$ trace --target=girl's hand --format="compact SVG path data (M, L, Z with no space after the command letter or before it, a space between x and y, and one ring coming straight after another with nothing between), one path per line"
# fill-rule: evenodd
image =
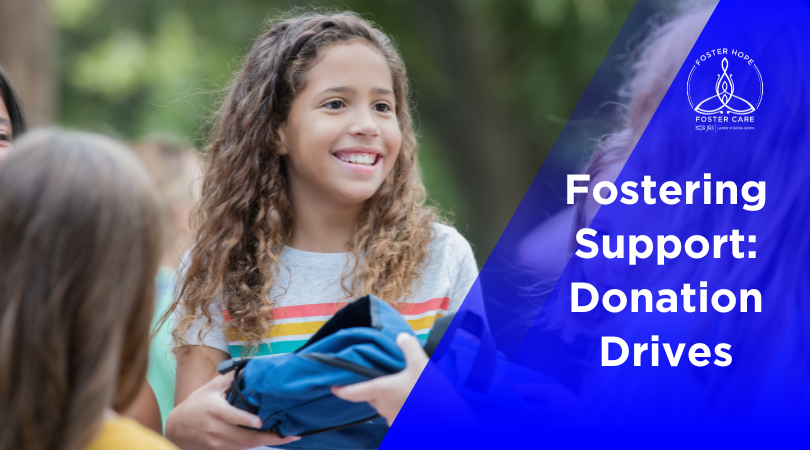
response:
M397 338L397 344L404 354L406 361L406 368L401 372L348 386L332 388L332 392L338 397L351 402L367 402L376 409L378 413L388 421L389 426L392 424L426 365L429 359L416 338L406 333L400 333Z
M218 376L191 394L169 414L166 426L166 437L183 450L204 449L240 450L264 446L277 446L301 439L298 437L280 438L273 433L250 430L241 427L260 428L262 423L259 417L229 405L225 396L233 379L233 372L225 375Z

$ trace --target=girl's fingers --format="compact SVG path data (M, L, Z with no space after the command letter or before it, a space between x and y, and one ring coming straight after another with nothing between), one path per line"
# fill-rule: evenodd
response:
M367 402L371 403L377 400L377 396L384 395L385 388L402 374L396 374L369 381L359 383L342 387L332 387L332 393L336 396L345 400L353 402ZM424 352L418 339L406 333L400 333L397 337L397 343L400 349L402 350L406 360L406 370L416 370L421 371L428 362L428 357Z
M242 428L234 428L229 431L229 439L241 446L249 448L267 446L277 446L286 444L300 439L300 437L289 436L284 438L279 438L275 433L250 430Z
M367 402L374 398L374 392L376 391L373 380L368 382L363 382L342 387L332 386L332 393L341 399L356 403L359 402Z
M234 372L230 372L223 375L219 375L214 378L202 387L200 390L211 392L224 393L229 389L234 376Z
M427 363L428 359L417 338L408 334L403 332L397 336L397 344L402 351L405 358L407 367L417 366L421 368Z
M216 406L212 409L211 414L217 419L230 425L247 427L252 428L260 428L262 424L261 419L257 416L232 406L225 402L217 402ZM202 388L205 390L219 394L223 394L229 389L234 375L232 371L226 374L218 376L213 379Z
M259 417L228 405L211 412L215 418L228 425L225 432L221 435L226 436L228 440L241 446L252 448L254 447L283 445L300 439L300 437L289 436L284 438L280 438L274 433L253 430L242 427L261 428L262 422Z
M253 428L259 428L263 425L261 419L257 416L232 406L228 404L224 404L211 411L212 415L219 420L229 425Z

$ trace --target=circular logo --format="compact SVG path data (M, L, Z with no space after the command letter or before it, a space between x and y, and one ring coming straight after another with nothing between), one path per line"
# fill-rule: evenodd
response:
M759 108L763 95L763 86L761 73L750 56L736 49L718 48L709 51L699 56L690 72L687 82L687 95L690 105L695 112L702 115L731 114L736 115L747 115L753 113Z

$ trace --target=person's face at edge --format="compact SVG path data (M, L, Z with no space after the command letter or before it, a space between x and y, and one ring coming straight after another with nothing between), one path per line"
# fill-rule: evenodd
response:
M306 202L316 200L335 206L348 207L357 205L371 198L392 170L401 147L402 137L395 111L392 74L383 55L371 46L360 41L348 44L338 44L326 49L307 75L305 87L294 100L287 120L281 129L282 151L288 155L288 171L292 196Z
M11 150L12 146L13 132L12 125L8 111L4 101L0 96L0 164L2 162Z

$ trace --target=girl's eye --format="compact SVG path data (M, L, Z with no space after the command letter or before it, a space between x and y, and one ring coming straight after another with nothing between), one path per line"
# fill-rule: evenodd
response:
M4 132L0 132L0 142L11 142L11 136L8 134Z
M339 109L343 107L344 106L344 102L339 100L334 100L336 101L331 101L323 105L329 109Z
M389 112L392 110L390 106L386 103L378 103L373 106L373 107L376 111L386 113L384 112Z

